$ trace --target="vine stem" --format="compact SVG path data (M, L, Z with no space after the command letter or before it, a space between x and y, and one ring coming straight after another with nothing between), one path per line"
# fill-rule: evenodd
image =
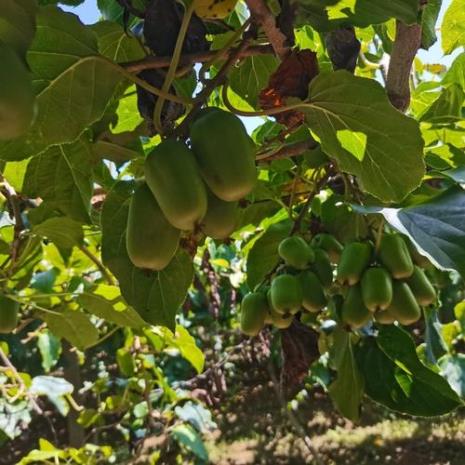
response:
M184 41L192 15L194 11L195 4L197 0L193 0L185 11L177 38L175 48L172 59L161 90L164 94L168 93L176 72L180 59ZM156 103L154 111L153 120L155 129L161 134L162 133L161 116L163 106L165 99L163 95L159 97Z
M304 427L301 423L296 415L287 407L286 402L284 398L282 393L279 388L279 383L276 376L274 368L270 360L267 364L267 369L269 373L276 395L280 403L281 407L286 414L291 423L296 431L301 437L305 445L313 457L314 460L317 465L324 465L322 460L318 452L315 447L314 447L310 438L306 432Z
M121 74L129 80L143 88L149 92L161 98L185 105L189 105L192 104L192 100L185 99L175 95L171 94L167 91L164 91L148 83L144 80L135 75L128 71L125 67L113 62L110 60L102 56L90 56L84 58L77 63L81 64L87 61L97 60L103 62L107 65L111 67Z
M251 19L249 17L232 35L223 47L216 51L214 55L209 59L205 61L199 73L200 76L204 76L205 72L206 72L206 68L211 66L226 55L231 47L233 46L236 41L243 33L251 23Z
M222 90L222 96L223 102L228 109L232 112L238 115L246 117L250 117L271 116L282 113L288 111L311 106L312 107L314 106L307 103L301 102L294 104L277 107L264 110L252 111L244 111L237 108L232 105L227 94L228 87L227 84L224 84Z
M19 374L15 367L11 362L1 347L0 348L0 357L6 367L10 369L15 379L18 383L22 391L23 391L30 402L33 408L39 415L43 415L43 411L36 401L32 394L30 394L23 380Z
M131 73L138 73L147 69L160 69L169 67L172 60L172 56L149 56L140 60L122 63L119 65L127 71ZM233 42L228 45L219 50L192 53L182 55L180 61L183 66L189 66L196 63L207 63L211 64L229 55L229 49ZM265 44L263 45L255 45L251 46L246 50L242 51L238 58L244 58L252 56L270 55L274 53L271 45ZM234 32L238 32L244 27L242 27Z
M176 134L183 134L187 132L189 127L189 123L196 114L206 100L219 85L224 81L226 74L229 69L249 46L250 41L250 37L243 37L242 41L235 50L230 53L228 58L224 63L217 73L205 86L202 90L195 98L193 107L181 123L176 129Z
M101 261L84 245L80 245L79 248L97 267L106 281L111 285L115 284L113 278L108 271Z

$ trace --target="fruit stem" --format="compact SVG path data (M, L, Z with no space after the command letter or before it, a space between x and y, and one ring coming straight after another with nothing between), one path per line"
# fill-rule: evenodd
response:
M194 7L197 0L193 0L185 11L177 38L175 48L172 59L161 90L164 94L168 93L176 72L181 56L182 48L191 18L194 12ZM155 129L161 134L162 133L161 116L163 106L165 99L162 95L156 102L153 119Z
M383 235L384 223L385 222L384 217L381 217L381 220L377 230L376 236L375 247L375 251L378 252L379 250L380 245L381 241Z

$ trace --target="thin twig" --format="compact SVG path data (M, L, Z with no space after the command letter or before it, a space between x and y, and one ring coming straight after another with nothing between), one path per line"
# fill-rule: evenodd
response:
M25 394L31 404L33 409L40 415L42 415L43 411L36 401L32 394L28 390L26 385L16 369L4 352L0 346L0 357L6 367L10 369L15 379L18 383L21 389Z
M247 5L255 22L262 27L276 55L281 59L285 58L290 51L290 47L287 43L287 38L279 28L276 23L276 19L266 4L264 0L246 0Z
M183 134L187 132L190 123L192 119L197 113L208 98L217 87L222 84L230 67L236 62L244 51L248 48L252 38L248 35L245 35L238 47L232 50L227 59L217 73L205 86L195 99L193 107L186 117L176 130L177 134Z
M113 278L101 261L84 245L80 245L79 248L97 267L106 281L111 285L115 284Z
M13 234L13 238L10 255L11 259L11 265L10 269L12 269L19 255L19 250L21 243L21 234L25 228L21 213L20 203L20 199L14 188L7 181L1 173L0 176L0 180L1 184L0 191L6 198L12 215L15 221Z
M285 145L278 149L274 151L269 152L257 155L256 160L263 162L267 162L280 159L293 157L298 156L308 150L315 149L319 144L312 138L310 137L305 140L297 142L292 144Z
M172 60L172 56L150 56L141 60L134 61L123 63L120 65L127 71L131 73L138 73L147 69L157 69L170 67L169 66ZM223 54L219 54L217 50L182 55L180 61L180 65L183 66L191 65L197 63L209 63L213 58L216 61L225 57L234 52L230 50L223 50ZM273 53L273 48L269 45L255 45L241 51L239 55L236 54L236 58L244 58L252 56L268 55Z

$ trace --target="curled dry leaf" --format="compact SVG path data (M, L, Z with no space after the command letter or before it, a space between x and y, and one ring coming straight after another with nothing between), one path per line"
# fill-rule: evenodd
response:
M271 76L267 87L261 91L259 98L260 106L264 109L268 109L280 107L286 105L286 99L290 97L295 97L303 100L307 97L309 84L319 71L316 53L309 50L295 51L290 53ZM275 115L276 120L289 128L297 127L303 122L304 118L303 112L295 111L289 111Z

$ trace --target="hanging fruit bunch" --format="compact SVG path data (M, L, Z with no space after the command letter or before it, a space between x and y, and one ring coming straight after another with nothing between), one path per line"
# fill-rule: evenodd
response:
M127 227L126 242L128 254L134 265L140 268L160 271L169 264L177 251L182 232L201 232L215 239L225 239L235 230L238 214L238 201L249 193L254 187L257 175L254 157L254 146L239 118L232 114L216 108L210 108L203 111L190 128L190 148L183 141L167 139L155 147L145 160L145 180L137 187L131 200Z
M302 321L315 321L308 314L318 314L323 311L326 316L339 319L353 329L359 329L373 322L380 324L391 324L397 321L402 325L411 325L421 318L421 307L433 304L437 298L436 291L424 269L433 267L428 259L422 255L398 233L387 232L382 236L376 249L369 240L351 242L344 246L332 235L325 233L317 234L309 242L300 236L294 235L286 238L279 244L278 253L282 261L267 283L260 283L259 289L246 295L243 299L241 313L241 328L244 333L251 336L257 335L267 323L281 329L289 327L297 313ZM330 313L329 308L335 309L335 314Z

